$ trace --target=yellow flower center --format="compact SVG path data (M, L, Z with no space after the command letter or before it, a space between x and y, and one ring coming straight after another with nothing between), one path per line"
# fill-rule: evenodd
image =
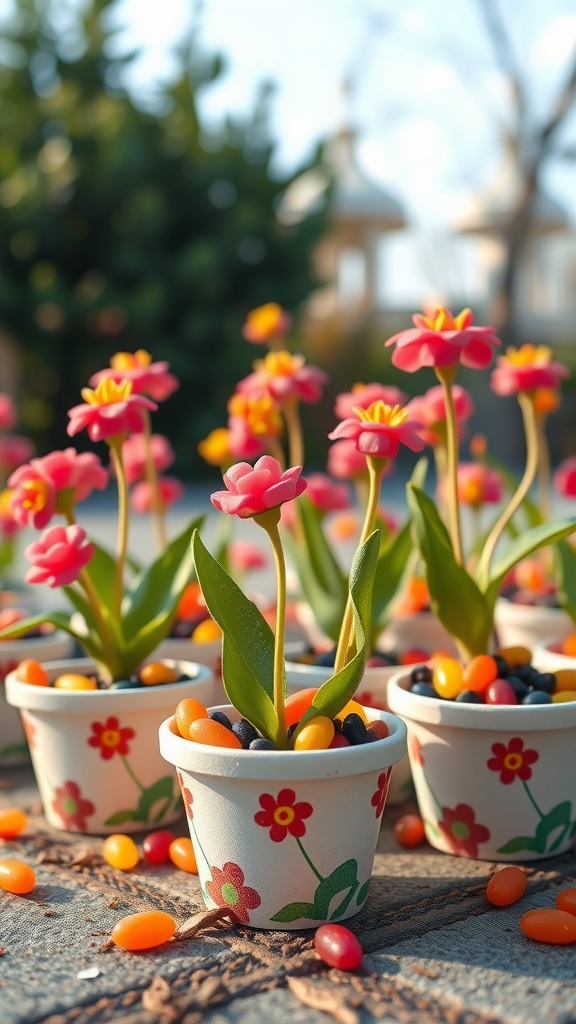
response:
M209 435L198 444L198 450L200 455L209 465L220 466L231 458L231 454L229 442L229 432L227 428L221 427L210 432Z
M545 346L535 346L531 344L526 344L518 348L508 347L504 356L510 364L520 367L535 365L545 365L551 362L552 356L551 350Z
M105 378L100 381L95 390L86 387L81 390L81 394L87 404L100 406L109 405L123 401L131 395L133 388L132 382L127 380L116 383L110 378Z
M296 815L294 809L288 806L280 806L275 809L273 816L275 823L281 826L286 827L292 823Z
M22 488L26 496L22 501L23 508L36 512L43 510L47 504L50 491L50 487L47 481L40 479L25 481Z
M277 436L282 428L282 421L277 405L272 397L268 395L258 398L250 398L242 394L234 394L228 404L228 409L231 415L245 419L252 434L256 436Z
M518 753L508 753L505 757L503 762L505 767L512 771L516 771L522 766L523 760L522 756Z
M437 307L432 316L419 315L419 319L430 329L438 332L448 330L461 330L469 319L472 311L468 308L463 309L458 315L454 317L449 309L442 307Z
M269 376L293 376L301 367L304 359L300 356L292 356L290 352L286 350L279 350L281 351L268 353L263 360L256 360L253 367L258 371L264 370Z
M353 411L362 422L385 424L392 427L400 426L405 423L409 415L407 410L399 405L389 406L381 400L377 400L365 409L358 407L354 407Z
M121 741L121 735L118 730L108 729L109 730L104 730L100 737L102 745L108 748L114 748L120 745Z
M249 327L259 334L270 336L280 329L283 312L281 306L275 302L270 302L254 309L248 314L246 322Z
M12 512L11 503L14 492L12 489L5 489L0 492L0 514L7 518L12 518Z
M121 371L149 366L152 361L152 357L147 351L140 349L134 353L124 352L119 352L112 356L110 363L111 368Z

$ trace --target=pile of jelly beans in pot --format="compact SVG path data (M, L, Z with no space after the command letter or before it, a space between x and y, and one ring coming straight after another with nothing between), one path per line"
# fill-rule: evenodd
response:
M562 669L554 671L540 671L531 664L531 652L526 648L518 646L499 649L494 655L479 655L473 658L464 666L450 656L433 659L431 664L415 666L410 673L410 691L416 695L451 700L458 702L491 705L538 705L576 701L576 669Z
M33 685L53 688L65 691L86 691L103 689L114 690L133 689L189 681L194 677L181 672L164 662L152 662L142 666L140 670L125 680L114 681L106 687L95 674L82 674L71 672L62 673L51 682L45 668L38 662L32 659L24 659L15 670L18 681Z

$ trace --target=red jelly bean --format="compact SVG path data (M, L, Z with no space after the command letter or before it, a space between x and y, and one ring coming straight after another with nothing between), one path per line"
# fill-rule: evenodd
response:
M536 941L551 944L570 944L576 942L576 916L558 909L536 909L525 913L520 920L520 928L526 936Z
M330 966L344 970L353 970L360 966L363 958L363 950L356 936L347 928L341 925L328 923L321 926L316 930L314 937L314 944L319 957Z
M508 681L500 678L497 678L484 689L483 694L485 703L489 705L518 705L517 697L512 687Z
M175 834L168 830L159 830L149 834L143 841L143 851L145 860L151 864L162 864L168 862L170 858L170 846L176 837Z
M339 748L351 746L349 742L341 733L335 733L335 734L329 746L329 749Z
M394 835L397 841L401 846L409 848L414 847L421 844L426 839L424 825L422 820L417 814L406 814L397 821L394 826Z
M561 891L557 896L555 901L557 909L567 912L576 916L576 888L570 888Z
M488 882L486 896L489 902L496 906L509 906L516 902L524 895L527 884L526 873L519 866L507 866L494 874Z
M366 736L368 741L371 742L386 738L389 734L389 729L387 725L383 720L378 719L369 723L366 728Z

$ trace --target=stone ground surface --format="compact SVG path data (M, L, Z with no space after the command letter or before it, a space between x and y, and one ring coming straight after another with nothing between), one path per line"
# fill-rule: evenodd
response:
M171 867L140 866L128 874L113 870L100 857L101 839L52 831L43 817L31 770L5 768L0 775L0 806L21 806L31 814L29 826L19 839L1 844L0 857L17 856L34 865L38 885L27 898L0 893L0 1024L198 1024L322 1024L334 1019L342 1024L364 1024L376 1020L386 1024L576 1024L576 948L538 945L523 937L517 923L524 910L552 905L558 888L576 885L576 858L573 853L528 865L529 888L519 905L496 910L485 899L485 884L496 865L439 854L428 847L403 851L393 839L392 824L408 807L386 809L366 908L348 923L366 950L362 969L352 975L329 969L315 956L311 932L259 932L220 921L193 937L145 953L133 954L104 946L117 919L142 909L165 909L181 923L202 909L197 879ZM78 979L79 971L97 967L98 977ZM174 831L184 835L187 829L183 818Z

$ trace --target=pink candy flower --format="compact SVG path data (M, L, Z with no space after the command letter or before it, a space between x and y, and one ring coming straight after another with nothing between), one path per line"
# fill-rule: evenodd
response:
M500 396L516 395L520 392L534 392L540 389L558 389L562 378L570 377L570 371L563 364L553 361L551 350L544 346L537 346L526 344L517 349L508 347L505 354L497 358L497 365L492 374L490 384L493 391Z
M241 539L237 539L230 542L228 549L228 555L232 569L238 573L242 573L265 567L268 563L266 556L260 547L248 541Z
M126 438L122 446L122 453L127 480L130 485L146 477L146 448L145 435L141 433L135 433ZM175 455L168 438L159 434L153 434L151 438L151 449L152 457L157 473L163 473L174 461Z
M84 500L96 489L106 489L109 476L95 453L79 453L71 447L64 450L54 451L46 456L31 459L29 463L18 468L9 478L9 484L14 490L12 505L15 517L20 525L31 525L41 530L49 522L54 512L61 511L58 506L58 497L61 492L71 491L73 503Z
M178 379L169 370L169 364L165 361L152 362L152 356L142 349L134 353L120 352L113 356L110 362L110 367L98 372L91 377L89 383L96 388L103 380L109 379L120 385L125 380L132 382L132 393L136 395L146 394L156 402L163 401L172 395L180 386Z
M367 409L356 409L356 418L348 418L341 422L332 433L328 435L330 439L350 438L354 441L359 452L364 454L381 458L396 458L401 443L414 451L420 451L425 447L424 442L417 432L418 424L408 421L408 410L397 407L391 408L379 400Z
M479 508L485 504L497 504L503 499L503 481L500 473L481 463L461 462L458 467L458 477L457 484L459 504L470 506L474 508ZM444 480L438 491L442 501L445 497L445 491Z
M92 557L95 549L93 544L87 541L86 532L76 524L67 527L53 526L47 529L36 542L29 545L25 550L25 555L32 564L25 576L25 582L33 584L47 583L51 588L69 585L77 579L81 571Z
M493 347L500 344L491 327L472 326L473 318L472 310L466 309L454 317L448 309L438 308L432 317L417 314L413 316L414 328L400 332L392 337L385 343L387 347L392 345L396 346L392 356L392 364L407 372L414 372L423 367L441 367L454 366L461 362L464 366L479 369L487 367L491 361Z
M138 514L150 513L154 508L152 490L148 481L141 481L133 486L130 496L130 505L133 511ZM165 509L181 499L184 492L184 488L181 482L174 477L166 476L158 478L158 487L161 505Z
M411 418L421 423L424 429L418 430L425 443L434 447L446 439L446 408L443 385L438 385L429 389L424 395L415 397L407 405ZM469 419L474 411L474 405L471 397L466 390L459 385L454 384L452 390L459 433L465 420Z
M142 395L132 393L132 383L125 379L119 385L109 378L100 380L95 391L84 387L81 393L86 403L74 407L67 412L70 418L67 431L71 437L86 428L90 439L95 442L129 433L142 432L144 426L143 411L157 409L156 404Z
M328 452L327 467L330 475L336 478L348 480L356 476L367 474L367 468L365 456L358 450L353 440L343 439L334 442Z
M566 499L571 499L576 498L576 455L566 459L559 464L554 474L553 479L554 485L559 495Z
M0 393L0 430L8 430L12 428L16 421L15 409L11 397L5 393Z
M12 507L12 501L13 493L10 489L6 489L0 492L0 541L7 540L14 536L19 529L19 525L14 518Z
M306 365L304 355L291 355L286 349L276 352L269 352L264 359L254 361L255 372L242 380L237 387L238 391L258 397L268 393L280 404L294 398L307 403L317 402L322 396L322 390L327 380L326 375L320 368Z
M356 383L350 392L342 393L336 397L335 414L339 419L345 419L354 416L354 409L359 407L366 409L374 402L379 400L392 407L398 405L403 406L407 400L407 396L398 388L392 385L383 385L376 382L366 384Z
M262 456L253 467L247 463L239 463L233 466L224 474L223 479L228 490L215 492L211 496L211 502L217 508L229 514L235 514L242 518L248 518L264 512L298 496L306 489L306 482L300 478L302 467L294 467L282 472L279 462L271 456Z
M18 435L10 435L8 436L0 436L0 471L4 473L8 473L29 460L33 456L34 448L32 444L28 438Z
M256 458L258 456L262 455L265 450L265 446L262 439L254 435L250 429L248 421L243 417L235 416L231 416L228 421L228 445L230 453L233 458L243 460Z

